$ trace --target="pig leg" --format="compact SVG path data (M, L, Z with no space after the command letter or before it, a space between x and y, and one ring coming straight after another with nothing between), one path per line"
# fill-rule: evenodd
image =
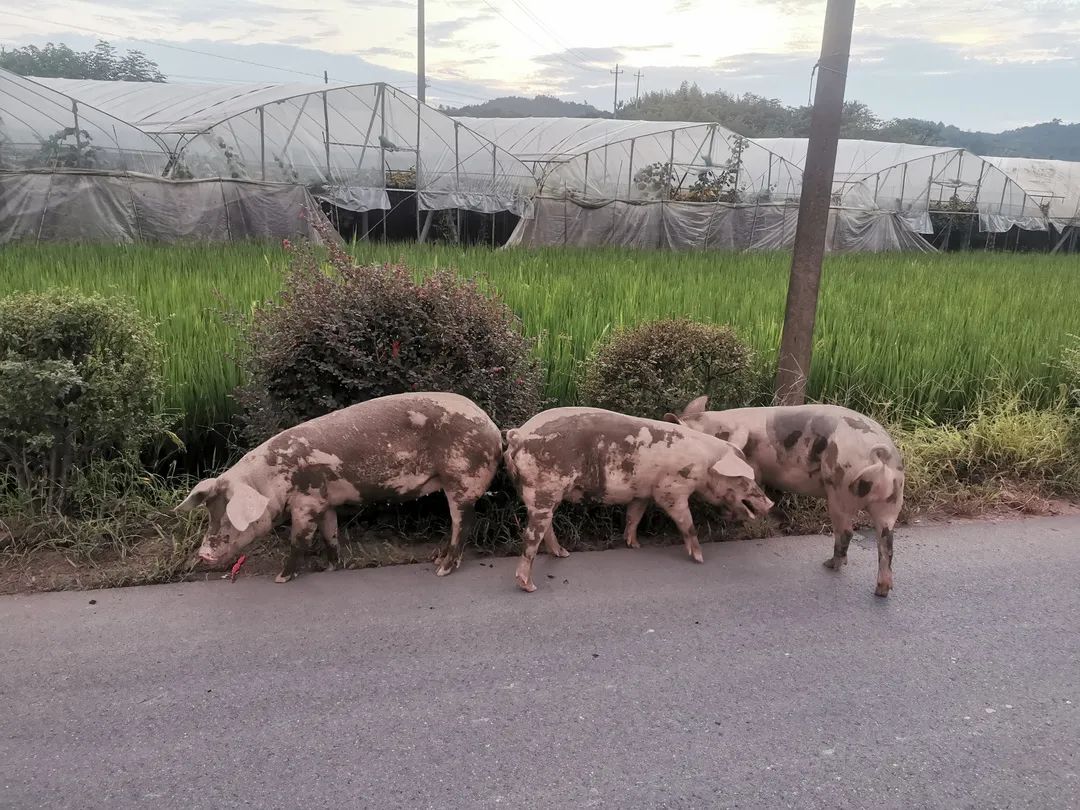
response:
M533 563L540 547L551 527L555 508L558 502L549 498L537 498L534 490L526 490L522 493L529 515L529 519L525 532L523 552L518 564L515 576L518 586L527 592L532 592L537 589L531 575Z
M335 509L329 508L320 518L319 528L326 545L327 558L330 570L340 566L340 550L338 534L338 517Z
M309 507L298 507L294 506L291 510L291 519L290 552L280 573L275 579L275 583L287 583L296 575L296 571L312 541L317 530L320 516L315 508Z
M893 574L892 569L894 529L899 510L899 505L875 503L868 506L867 510L873 519L878 533L878 573L875 594L880 597L887 597L893 586Z
M449 574L460 566L463 550L463 538L468 536L471 531L474 520L474 504L470 502L463 502L453 497L448 492L447 496L452 522L451 535L447 546L437 552L434 561L436 565L436 576L444 576Z
M832 557L824 562L825 567L837 571L847 563L847 555L850 542L853 536L854 522L854 514L835 503L833 499L829 497L828 506L831 524L834 532L834 552Z
M687 499L673 496L671 497L663 497L657 501L659 506L663 509L676 524L683 538L688 555L697 562L703 563L703 554L700 546Z
M555 534L552 525L545 534L544 541L545 548L551 556L563 558L570 556L570 552L561 546Z
M648 501L643 499L638 499L633 501L627 506L625 522L625 528L624 535L627 546L631 548L641 548L637 538L637 529L647 509Z

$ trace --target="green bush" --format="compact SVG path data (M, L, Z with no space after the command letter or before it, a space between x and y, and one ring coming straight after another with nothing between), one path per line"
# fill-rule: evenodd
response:
M655 320L632 328L618 330L599 342L583 365L579 383L579 398L583 404L650 418L661 418L666 411L679 410L699 395L708 394L710 407L716 409L748 405L754 388L753 356L749 348L730 327L696 322L686 319Z
M74 471L89 464L92 459L136 454L141 447L165 432L168 420L158 409L165 391L161 371L161 350L151 328L131 302L59 289L40 293L19 293L0 299L0 465L35 502L51 507L64 507L66 488Z
M543 379L530 339L525 337L520 322L505 304L451 271L442 269L418 281L408 269L401 265L359 266L333 243L326 245L330 267L324 267L315 249L308 244L288 248L292 254L281 298L258 307L243 329L247 352L241 359L249 378L236 395L243 409L243 437L253 445L296 423L372 398L411 391L443 391L461 394L478 403L503 429L522 423L542 406Z

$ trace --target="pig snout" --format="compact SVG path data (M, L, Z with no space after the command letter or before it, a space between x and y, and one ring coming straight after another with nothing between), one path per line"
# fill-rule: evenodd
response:
M763 516L769 512L774 504L769 498L763 496L756 499L746 498L742 499L741 504L749 519L755 519Z
M220 552L214 548L207 542L204 541L197 553L198 558L203 561L211 564L219 562L222 556Z

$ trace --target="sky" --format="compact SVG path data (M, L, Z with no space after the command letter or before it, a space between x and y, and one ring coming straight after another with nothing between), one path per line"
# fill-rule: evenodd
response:
M614 96L612 68L619 63L620 99L633 96L639 78L642 92L697 82L703 89L763 95L791 104L807 104L811 71L819 52L825 0L653 0L634 13L628 0L427 0L426 11L428 103L459 106L503 95L549 94L610 110ZM142 49L174 81L317 81L325 69L332 80L356 82L383 81L416 92L416 0L323 0L317 9L283 0L41 0L33 5L0 0L0 44L8 48L55 41L83 50L102 37L123 49ZM919 117L986 131L998 131L1057 118L1080 122L1080 0L880 0L858 0L846 97L867 103L880 117Z

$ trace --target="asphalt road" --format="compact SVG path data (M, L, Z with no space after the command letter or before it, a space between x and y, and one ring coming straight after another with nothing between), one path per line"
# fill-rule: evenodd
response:
M0 802L3 808L488 808L1080 808L1080 518L902 530L896 541L896 588L887 600L872 596L877 556L869 542L853 541L847 570L833 574L820 564L831 552L831 538L793 538L705 545L706 565L693 565L678 547L575 554L566 560L537 559L537 593L526 595L513 586L513 560L467 561L455 575L437 580L430 565L305 575L287 586L256 578L103 591L0 598Z

